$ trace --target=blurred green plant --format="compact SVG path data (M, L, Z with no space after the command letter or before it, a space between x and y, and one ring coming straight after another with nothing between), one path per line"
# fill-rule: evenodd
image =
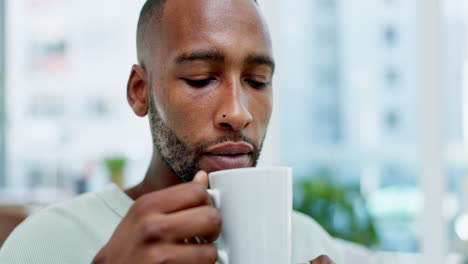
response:
M127 160L125 157L121 156L114 156L112 157L108 157L104 159L104 163L111 174L122 172L125 167Z
M375 221L370 215L366 206L365 199L360 193L359 186L339 184L331 180L333 177L326 172L321 172L317 175L314 175L296 185L294 204L294 209L310 216L326 229L329 234L335 237L364 245L368 247L376 246L379 241L378 235L375 228Z
M104 159L104 163L110 174L111 180L113 182L119 186L119 187L123 187L124 181L123 177L124 178L123 174L125 166L126 166L127 160L125 157L121 156L111 156L113 157L108 157Z

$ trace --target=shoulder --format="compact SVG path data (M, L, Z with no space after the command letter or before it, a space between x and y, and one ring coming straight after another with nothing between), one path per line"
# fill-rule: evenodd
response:
M69 263L81 263L90 262L95 253L100 245L104 243L109 234L109 230L105 230L106 224L110 227L112 223L108 223L112 213L107 207L97 194L85 194L74 199L52 206L43 209L29 217L12 232L0 251L0 263L64 263L65 259ZM116 223L118 218L114 216ZM101 221L107 221L105 224Z
M302 263L313 259L321 255L328 255L333 259L335 263L342 263L342 253L336 240L329 235L315 220L308 216L299 212L294 211L292 215L292 243L293 263Z

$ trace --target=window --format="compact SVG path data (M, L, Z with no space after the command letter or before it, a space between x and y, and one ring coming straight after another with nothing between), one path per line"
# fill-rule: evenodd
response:
M385 129L388 131L393 133L397 131L399 127L400 119L398 114L394 111L390 111L385 114Z
M330 8L335 8L336 4L336 1L334 0L317 0L317 4L321 9Z
M392 67L388 67L385 71L384 75L386 86L390 88L394 88L399 85L400 77L399 71L396 68Z
M340 116L338 109L338 105L330 104L321 104L316 106L314 118L315 117L313 128L313 140L314 140L323 144L332 143L337 143L340 138Z
M317 81L318 86L327 88L336 89L336 88L338 84L338 80L337 65L333 64L332 63L331 67L321 67L321 69L317 69L316 73L318 82Z
M384 28L384 32L383 30L385 44L389 47L391 47L395 46L395 45L398 40L398 33L397 29L393 26L392 25L388 25Z
M5 73L4 60L5 34L5 1L0 1L0 187L5 186L5 180L4 176L6 173L5 167L6 163L5 132L5 85Z
M389 5L392 5L396 3L396 0L385 0L385 3Z

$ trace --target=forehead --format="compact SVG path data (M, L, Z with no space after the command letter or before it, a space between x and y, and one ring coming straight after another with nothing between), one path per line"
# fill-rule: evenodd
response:
M160 30L160 35L157 45L155 45L160 57L175 56L179 53L195 49L207 49L214 48L225 52L252 53L262 53L266 55L271 55L271 43L269 33L265 23L261 16L257 6L252 0L168 0L165 7Z

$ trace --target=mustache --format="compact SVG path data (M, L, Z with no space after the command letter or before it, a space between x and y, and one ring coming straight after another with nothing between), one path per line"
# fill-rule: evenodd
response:
M195 149L196 156L200 156L207 151L205 150L214 145L220 144L226 142L238 142L242 141L247 143L253 146L253 151L254 153L258 153L259 147L258 149L258 144L252 139L244 135L237 133L231 133L233 134L228 134L211 141L200 144L197 145Z

